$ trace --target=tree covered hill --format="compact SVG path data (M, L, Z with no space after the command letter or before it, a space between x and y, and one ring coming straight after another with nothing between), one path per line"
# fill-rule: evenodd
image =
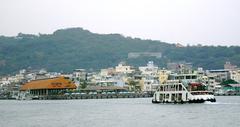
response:
M81 28L71 28L67 29L56 30L53 34L45 34L35 35L19 33L17 37L12 37L0 36L0 74L8 74L13 73L21 69L30 67L38 69L45 68L50 71L59 71L70 72L74 69L78 68L97 69L116 66L120 61L126 61L128 64L137 66L141 65L145 65L147 61L152 60L161 67L165 67L167 62L173 62L184 61L193 63L194 66L200 66L205 68L203 69L214 69L223 68L223 64L228 61L239 66L240 64L240 47L234 46L229 47L221 46L216 47L212 46L190 46L179 48L174 45L159 41L148 40L144 40L137 38L125 37L119 34L100 34L92 33ZM159 52L163 53L161 58L143 56L136 58L128 58L128 53L132 52Z

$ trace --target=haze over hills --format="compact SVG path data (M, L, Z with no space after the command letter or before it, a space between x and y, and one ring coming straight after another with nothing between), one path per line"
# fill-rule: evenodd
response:
M150 60L154 61L155 64L161 67L166 67L166 62L177 62L181 61L190 62L196 67L202 67L205 69L218 69L223 68L223 64L228 61L239 66L240 64L240 46L232 46L228 47L224 46L196 46L178 47L174 44L169 44L161 41L145 40L137 38L125 37L119 34L95 34L81 28L70 28L68 29L63 29L55 31L53 34L42 34L38 35L24 34L20 33L15 37L0 36L0 74L6 74L13 73L21 69L30 67L38 69L45 68L50 71L61 71L70 72L74 69L78 68L93 69L98 69L116 66L120 61L126 61L128 64L137 66L146 64ZM157 53L161 55L158 57L149 55L149 53ZM138 56L133 56L137 54Z

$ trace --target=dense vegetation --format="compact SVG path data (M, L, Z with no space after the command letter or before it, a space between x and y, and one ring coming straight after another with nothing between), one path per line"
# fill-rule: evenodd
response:
M237 84L239 83L234 80L230 79L227 80L225 80L221 82L221 85L226 86L230 84Z
M184 61L193 63L194 66L200 66L206 69L214 69L223 68L224 61L231 61L232 64L240 65L240 47L233 46L229 47L219 46L216 47L212 46L189 46L182 48L177 48L174 44L170 44L158 41L148 40L142 40L138 38L125 37L118 34L95 34L81 28L72 28L68 29L56 30L53 34L47 34L33 35L20 33L15 37L10 37L0 36L0 74L10 74L24 68L31 67L36 69L45 68L51 71L60 71L69 72L76 68L96 69L116 66L121 61L125 61L132 65L145 65L148 60L152 60L161 67L165 67L167 62L171 62ZM162 58L158 59L154 57L143 57L128 59L128 52L162 52Z

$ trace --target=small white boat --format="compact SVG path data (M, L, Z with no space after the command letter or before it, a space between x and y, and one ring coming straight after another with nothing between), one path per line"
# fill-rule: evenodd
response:
M178 80L170 80L165 84L161 84L159 88L154 94L152 99L152 103L202 103L206 101L215 102L216 102L216 100L213 94L213 92L207 91L204 85L200 83L190 83L185 87L181 82L180 84Z

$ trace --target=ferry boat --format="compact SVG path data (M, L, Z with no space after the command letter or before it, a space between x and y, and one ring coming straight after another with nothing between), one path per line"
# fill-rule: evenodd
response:
M182 85L184 84L182 83L177 80L172 80L174 81L169 81L165 84L161 84L157 91L154 94L152 99L152 103L202 103L206 101L215 102L216 102L216 100L213 94L213 92L209 91L206 90L206 86L201 83L194 82L192 83L188 83L188 85L186 86Z

